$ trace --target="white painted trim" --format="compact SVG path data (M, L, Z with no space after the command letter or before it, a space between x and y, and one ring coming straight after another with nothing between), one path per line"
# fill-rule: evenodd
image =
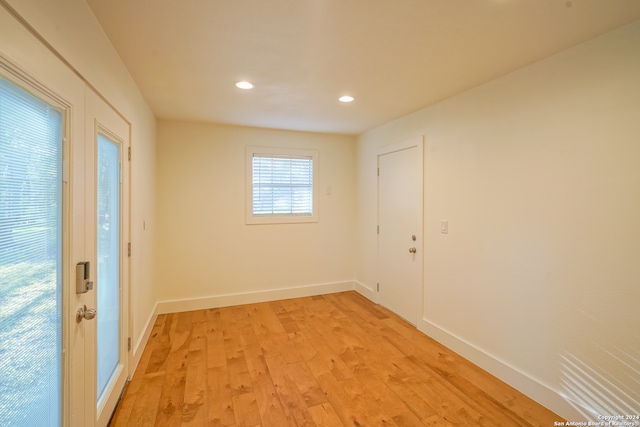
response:
M353 281L345 281L343 282L337 282L302 286L261 291L221 295L215 295L206 297L186 299L162 301L157 303L157 314L163 314L188 311L255 303L310 296L326 294L354 290L355 286Z
M363 296L378 305L378 294L377 290L366 285L356 280L354 282L354 290Z
M143 333L132 348L130 364L130 379L132 378L136 370L141 359L142 355L152 331L156 320L158 315L158 303L156 303L147 321L143 330Z
M511 366L507 363L486 352L443 328L425 319L421 319L418 324L418 330L429 336L471 362L485 370L560 416L568 420L584 420L584 415L585 408L581 408L579 404L571 400L557 391Z
M380 147L377 151L377 157L382 155L389 154L400 151L416 147L420 148L424 146L425 135L420 135L404 141L398 143L394 143ZM420 161L421 165L424 161Z

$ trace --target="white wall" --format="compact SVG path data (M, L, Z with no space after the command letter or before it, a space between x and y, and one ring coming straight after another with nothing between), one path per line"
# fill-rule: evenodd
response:
M355 176L355 137L261 129L227 125L158 121L158 299L166 303L160 312L242 302L254 299L267 299L299 295L300 291L313 293L351 288L354 272ZM272 147L315 149L319 151L319 222L302 224L245 225L245 147L249 145ZM175 305L167 302L191 298L192 303ZM327 187L331 187L331 194L327 196ZM289 290L278 293L273 290Z
M63 56L66 61L122 114L131 125L131 142L133 154L131 169L131 238L133 249L131 272L132 335L135 355L139 356L141 341L151 318L156 301L154 284L155 174L155 137L156 125L154 116L131 77L95 19L90 9L83 0L58 0L54 2L37 0L8 0L8 2L32 28Z
M375 153L379 147L425 134L425 273L422 329L568 418L590 411L596 414L637 413L640 398L640 159L640 22L622 29L369 132L358 138L189 123L159 122L157 164L154 117L83 0L7 0L76 69L130 121L132 130L132 303L134 343L139 344L157 300L232 301L215 298L233 295L292 295L299 292L341 289L354 278L372 290L376 280L376 196ZM320 223L247 227L244 223L244 147L248 145L285 146L320 149ZM449 235L439 234L439 220L449 219Z
M425 259L423 319L418 327L571 420L591 413L608 415L636 413L640 405L640 151L640 21L440 103L363 134L358 139L358 213L357 280L373 290L375 282L376 152L379 147L425 134ZM439 233L439 220L449 220L449 235Z

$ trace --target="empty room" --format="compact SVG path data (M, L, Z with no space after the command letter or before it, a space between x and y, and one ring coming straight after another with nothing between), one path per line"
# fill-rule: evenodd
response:
M640 426L640 1L629 0L0 0L0 426L276 426Z

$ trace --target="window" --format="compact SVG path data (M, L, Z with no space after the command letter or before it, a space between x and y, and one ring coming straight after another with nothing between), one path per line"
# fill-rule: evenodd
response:
M247 201L246 224L318 222L317 193L317 151L258 147L247 147Z
M0 384L0 425L61 425L62 385L62 158L63 112L0 77L0 370L2 377Z

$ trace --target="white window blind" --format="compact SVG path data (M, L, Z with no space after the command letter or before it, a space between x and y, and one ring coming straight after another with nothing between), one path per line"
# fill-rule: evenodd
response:
M0 77L0 425L57 426L61 424L62 368L62 267L62 186L61 177L63 113Z
M254 153L252 161L252 214L260 216L312 216L314 207L313 202L314 196L313 179L313 160L312 156L279 155Z

